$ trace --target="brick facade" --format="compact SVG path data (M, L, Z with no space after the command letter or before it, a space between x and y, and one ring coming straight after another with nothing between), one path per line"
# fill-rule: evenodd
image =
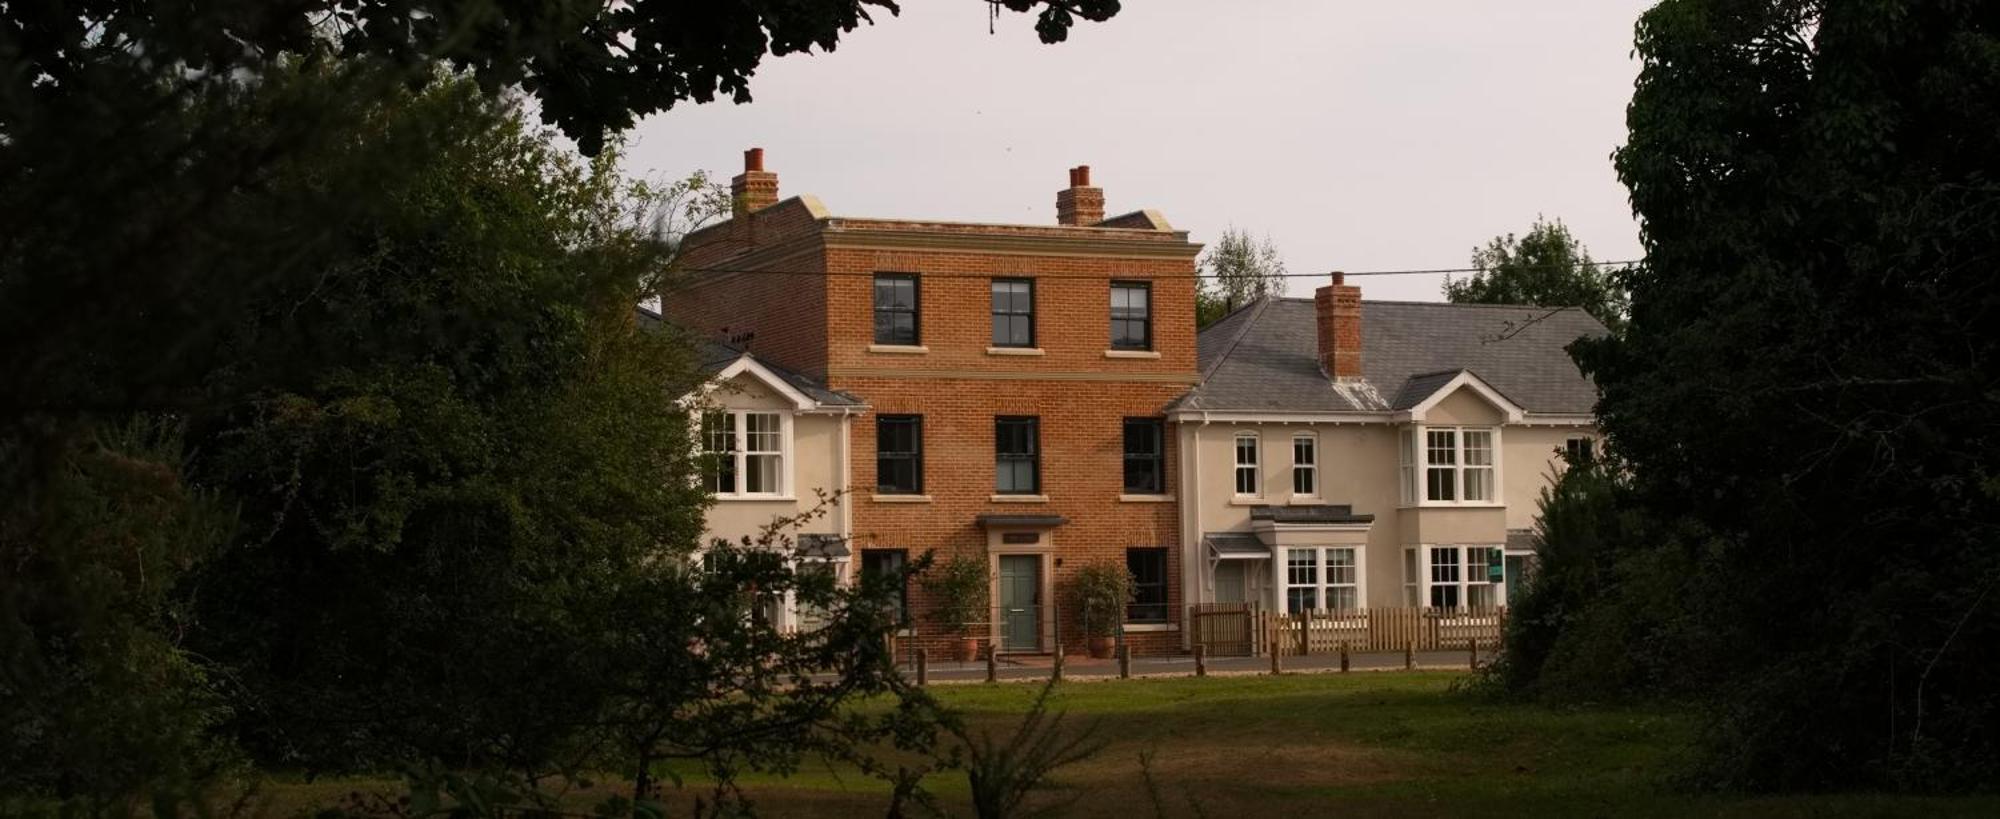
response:
M1102 226L1101 190L1096 195L1096 218L1082 225L985 225L831 217L808 196L758 208L690 237L682 265L693 272L662 296L664 313L685 327L734 338L749 349L860 398L870 406L852 434L852 527L856 550L903 548L910 554L986 556L1001 540L978 520L983 515L1061 516L1061 525L1005 530L1036 533L1037 543L1013 551L1041 556L1044 585L1053 591L1057 610L1044 615L1042 649L1081 647L1083 633L1066 585L1081 566L1101 562L1123 566L1130 547L1164 547L1170 623L1182 609L1182 554L1173 434L1164 434L1163 492L1155 497L1123 496L1123 418L1157 417L1196 380L1193 273L1199 247L1152 214L1119 216L1116 227ZM923 415L923 499L876 496L876 417L883 414ZM995 493L994 417L1031 415L1039 419L1040 500L998 499ZM916 274L920 285L917 350L874 345L873 278L876 273ZM1033 279L1036 355L992 351L991 279ZM1111 282L1146 281L1151 291L1151 351L1139 354L1110 351ZM1175 631L1127 631L1134 652L1179 651L1182 637ZM942 648L948 637L919 621L918 642ZM920 616L931 607L919 587L910 589L911 606ZM1072 171L1072 188L1089 185Z

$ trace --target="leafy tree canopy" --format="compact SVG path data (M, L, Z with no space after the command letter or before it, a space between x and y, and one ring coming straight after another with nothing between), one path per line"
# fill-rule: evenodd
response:
M1624 324L1628 298L1612 272L1592 259L1587 249L1560 220L1552 222L1538 218L1525 236L1506 234L1473 251L1470 264L1479 271L1464 279L1446 278L1443 292L1449 301L1459 303L1508 304L1581 307L1614 331Z
M738 2L542 0L209 0L164 4L116 0L82 0L62 3L12 3L0 8L0 53L9 65L0 74L0 134L15 129L26 115L18 106L90 91L104 82L171 75L178 84L230 79L239 69L260 69L286 57L324 54L418 68L410 77L424 79L433 60L469 74L488 90L519 86L539 101L542 119L558 126L590 155L603 148L606 133L624 131L639 118L685 101L750 100L749 80L765 56L835 49L842 35L873 19L870 11L899 12L895 0L825 0ZM1037 13L1036 33L1044 43L1062 42L1077 19L1104 21L1119 11L1119 0L987 0L991 8Z
M1644 544L1684 570L1669 593L1647 598L1702 641L1665 667L1685 676L1715 715L1702 782L1751 787L1987 787L2000 778L2000 667L1983 647L2000 644L2000 564L1990 559L2000 526L2000 291L1992 285L2000 239L2000 8L1991 3L1881 0L1665 0L1642 17L1636 33L1642 71L1628 115L1629 141L1614 157L1642 223L1646 262L1619 277L1631 294L1631 322L1623 334L1579 345L1579 358L1603 390L1598 413L1613 450L1629 469L1629 504L1673 533Z
M1255 238L1249 232L1231 226L1209 247L1198 262L1198 274L1204 277L1197 282L1197 327L1206 326L1234 309L1261 298L1282 296L1285 290L1286 269L1280 253L1269 237Z

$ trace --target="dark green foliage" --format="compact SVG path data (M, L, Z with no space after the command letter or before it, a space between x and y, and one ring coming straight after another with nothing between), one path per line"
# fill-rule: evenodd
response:
M212 554L229 534L229 518L212 495L189 487L178 472L183 454L177 428L169 421L139 420L90 435L60 438L15 433L0 442L8 488L33 494L11 499L0 520L0 727L0 812L30 811L21 797L54 796L83 811L111 810L134 794L188 796L199 782L229 764L227 745L212 742L209 728L227 711L207 686L207 670L177 643L187 619L170 594L189 566ZM49 469L47 482L21 482L17 471L32 467ZM60 446L35 453L22 444L62 442Z
M1095 562L1080 568L1068 582L1067 595L1079 605L1085 631L1091 636L1104 637L1115 635L1124 621L1126 606L1132 602L1134 595L1133 577L1126 566L1108 562Z
M1479 271L1464 279L1446 278L1443 295L1451 302L1581 307L1616 332L1624 323L1628 299L1613 270L1597 263L1560 220L1551 222L1538 218L1525 236L1508 235L1494 238L1485 247L1475 249L1470 260Z
M842 35L871 20L871 11L898 12L894 0L808 0L789 2L698 2L643 0L614 4L585 0L217 0L164 4L111 0L72 0L62 3L12 3L0 15L0 52L8 63L0 73L0 133L11 133L23 123L12 106L32 100L36 106L119 77L144 83L161 79L168 66L185 65L192 71L172 73L174 83L192 85L228 77L238 69L261 69L284 57L329 56L380 66L398 66L419 81L438 63L473 77L488 91L519 86L539 101L541 114L594 156L605 144L606 134L622 132L644 117L686 101L750 101L749 80L765 56L833 50ZM1037 32L1042 42L1061 42L1077 18L1102 22L1118 12L1118 0L997 0L991 7L1038 13Z
M989 622L989 575L986 560L972 556L957 556L934 564L921 577L921 583L927 595L935 601L930 619L954 633L971 636L971 626Z
M1666 0L1640 21L1637 45L1644 66L1628 118L1632 135L1615 159L1643 224L1648 260L1622 277L1633 298L1627 332L1581 346L1578 357L1602 386L1601 423L1629 472L1629 507L1667 529L1618 566L1621 574L1677 572L1673 627L1702 638L1667 666L1712 712L1702 783L1753 788L1991 788L2000 775L2000 661L2000 565L1991 556L2000 536L2000 325L1992 265L2000 256L2000 7L1992 3L1896 0ZM1620 633L1619 623L1574 627Z

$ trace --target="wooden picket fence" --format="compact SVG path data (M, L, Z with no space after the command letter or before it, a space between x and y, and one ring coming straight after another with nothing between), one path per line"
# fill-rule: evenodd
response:
M1506 609L1440 609L1425 607L1386 607L1339 611L1314 611L1297 614L1264 611L1248 604L1203 604L1190 607L1190 621L1196 638L1212 656L1266 655L1275 646L1280 656L1337 653L1344 643L1350 652L1380 652L1468 650L1476 639L1482 652L1497 649L1504 633Z

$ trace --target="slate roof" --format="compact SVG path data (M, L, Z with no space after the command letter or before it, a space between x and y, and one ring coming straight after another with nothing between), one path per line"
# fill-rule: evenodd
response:
M711 375L719 372L747 354L793 387L824 406L863 406L864 402L850 394L828 388L820 381L782 366L770 360L730 345L710 340L699 341L696 353L696 365L705 373ZM657 313L640 306L637 310L639 326L649 329L659 329L672 326Z
M1315 305L1310 299L1266 298L1245 306L1201 331L1197 337L1201 382L1173 406L1182 410L1373 413L1410 408L1466 369L1531 414L1590 414L1597 398L1594 386L1578 369L1563 348L1580 337L1605 335L1605 327L1581 309L1365 300L1362 304L1362 379L1336 383L1318 366Z
M1371 523L1375 517L1371 514L1354 514L1350 505L1317 505L1279 506L1262 505L1251 508L1251 520L1266 520L1279 524L1342 523Z

